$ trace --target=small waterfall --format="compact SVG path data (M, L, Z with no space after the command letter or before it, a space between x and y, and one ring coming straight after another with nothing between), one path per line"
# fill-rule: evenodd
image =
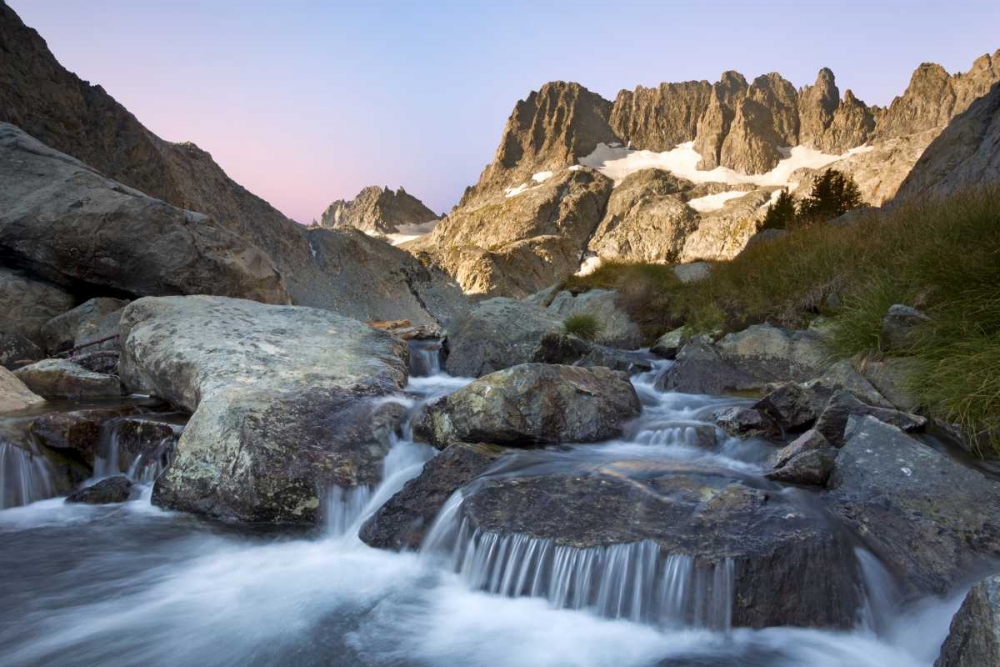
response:
M152 484L172 462L181 430L179 425L133 418L111 419L102 426L94 464L94 478L102 478L124 473L134 482L146 485Z
M688 555L666 554L652 541L584 548L559 545L547 538L471 530L466 520L460 518L461 494L455 494L442 510L423 547L425 553L447 554L450 566L473 588L508 597L528 596L545 598L555 608L588 609L603 617L628 620L664 627L690 627L726 630L730 629L734 582L734 563L729 559L717 564L700 562Z
M864 591L864 603L860 610L859 627L873 634L881 634L887 630L893 618L897 616L898 607L902 597L896 583L891 574L877 557L866 549L859 547L854 550L861 572Z
M680 445L695 448L700 447L711 446L715 445L715 433L709 430L710 426L705 424L695 425L674 424L658 426L640 430L635 439L635 443L658 446L667 446Z
M371 487L367 485L361 485L348 489L334 486L327 492L324 507L327 533L332 536L342 536L349 533L351 528L358 522L371 500L373 492Z
M22 506L33 502L55 496L55 487L48 461L41 456L9 443L0 441L0 509Z
M410 361L410 375L418 377L432 377L441 373L441 353L442 345L439 339L411 339L409 343Z

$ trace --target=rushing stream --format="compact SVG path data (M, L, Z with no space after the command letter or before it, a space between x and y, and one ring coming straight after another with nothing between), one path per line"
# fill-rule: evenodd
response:
M960 599L927 600L900 608L890 581L874 558L858 549L868 601L853 632L778 628L756 631L726 628L729 598L726 567L700 573L688 557L657 558L654 545L642 543L587 550L562 549L519 535L471 534L458 517L459 493L441 512L420 553L395 553L368 548L356 537L361 524L435 454L430 448L400 436L384 462L383 482L376 487L328 493L326 528L316 533L293 535L243 529L157 509L150 504L151 483L164 461L138 461L129 471L142 490L142 499L120 505L67 505L58 497L0 511L0 666L174 665L542 665L783 666L931 666ZM728 468L749 478L760 477L766 444L725 440L712 452L695 445L703 411L739 400L661 393L652 389L657 371L633 378L645 408L629 437L611 443L527 451L505 464L500 474L521 475L568 466L591 466L623 461L677 462ZM415 409L423 401L452 392L469 381L440 374L432 349L419 368L430 375L412 378L405 396L394 398ZM32 493L43 493L44 478L34 462L0 448L0 464L21 476ZM597 590L579 588L582 573L600 572Z

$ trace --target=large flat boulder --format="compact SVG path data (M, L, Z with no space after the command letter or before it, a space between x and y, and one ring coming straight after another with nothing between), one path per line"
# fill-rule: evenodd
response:
M0 249L10 261L38 277L79 290L84 284L96 291L114 290L135 295L216 294L249 298L272 303L287 303L289 298L282 277L264 253L206 215L180 209L109 179L83 163L45 145L14 126L0 123Z
M545 364L524 364L487 375L429 405L413 431L440 448L454 442L487 442L512 446L601 441L620 436L627 421L637 416L641 410L639 399L626 374L601 367L591 368Z
M975 570L1000 555L1000 484L981 473L916 440L896 427L882 422L871 416L851 416L847 428L846 442L840 451L829 485L832 504L898 578L921 592L945 593Z
M121 378L131 390L159 396L193 414L178 443L176 459L155 485L153 500L157 505L239 521L313 524L321 518L321 497L333 487L345 489L378 483L382 461L390 445L390 435L404 414L400 404L375 399L403 388L407 377L406 344L386 333L332 313L311 308L271 306L243 300L200 296L139 299L127 308L122 319Z

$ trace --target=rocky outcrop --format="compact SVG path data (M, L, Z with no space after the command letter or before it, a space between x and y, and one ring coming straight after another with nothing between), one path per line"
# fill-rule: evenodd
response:
M741 197L727 201L721 209L702 213L695 229L684 241L683 248L678 258L679 262L692 262L702 260L728 260L738 255L757 231L759 223L766 214L767 205L771 197L771 189L762 189L753 191Z
M23 273L8 268L0 267L0 366L17 367L17 362L32 361L44 358L45 345L41 332L46 322L73 307L75 300L74 296L64 289L50 283L32 279Z
M489 295L528 296L565 278L576 271L587 243L601 219L612 188L611 179L590 170L563 171L516 194L497 194L492 197L461 205L424 237L404 245L406 249L440 266L460 284L466 293Z
M728 71L722 74L720 81L714 84L710 101L705 113L699 121L693 147L702 156L698 167L705 170L710 170L721 165L721 150L736 114L736 110L746 95L748 87L745 77L738 72Z
M964 599L959 610L952 619L949 632L934 667L975 667L1000 664L1000 576L991 576L975 584Z
M746 174L763 174L774 168L782 157L779 148L784 142L774 129L776 122L770 109L752 97L747 97L740 102L720 151L720 165Z
M615 187L611 194L602 220L586 247L602 259L655 262L660 261L675 262L683 248L685 240L697 227L697 215L685 202L681 193L693 185L662 170L650 169L631 174Z
M881 109L869 107L855 97L850 90L846 90L842 100L832 71L824 67L818 74L815 84L803 87L798 93L798 112L800 123L799 144L833 154L839 154L868 142L874 131L877 119L881 114Z
M0 413L12 412L44 404L45 400L31 391L15 374L3 367L0 367Z
M414 427L414 435L440 448L455 442L486 442L509 446L529 446L547 444L602 441L621 436L625 423L639 414L641 407L637 395L626 374L599 367L588 369L562 365L540 364L523 364L487 375L429 405Z
M988 94L976 100L964 111L955 116L939 136L934 139L906 177L899 189L899 198L933 195L948 195L962 189L1000 181L1000 84L995 84ZM1000 52L994 57L996 70L1000 71Z
M1000 527L994 519L1000 512L1000 487L985 475L917 441L896 428L870 416L860 417L852 416L848 425L846 444L841 448L830 484L832 504L898 578L922 592L944 593L975 569L1000 554Z
M660 152L670 150L678 144L691 141L695 138L699 120L707 109L712 93L712 85L706 81L690 81L679 83L662 83L656 88L637 87L634 91L623 90L618 93L611 111L609 122L612 130L623 142L648 150Z
M122 394L122 386L117 376L93 372L77 364L65 359L46 359L18 369L14 374L30 389L37 394L49 399L85 399L120 398Z
M401 187L394 192L387 187L369 186L361 190L353 200L336 200L324 211L318 225L324 228L355 228L364 231L390 234L399 232L400 226L422 225L435 220L439 217L419 200L408 193Z
M188 294L202 293L244 297L274 303L289 301L282 277L265 254L207 216L176 208L108 179L81 162L48 147L13 126L0 123L0 250L8 261L41 278L75 289L145 295Z
M416 550L439 512L454 492L472 481L487 470L509 450L495 445L456 443L449 446L435 458L425 464L419 476L407 482L402 489L377 510L364 524L359 533L359 538L371 547L399 550Z
M123 315L121 377L130 390L158 396L193 413L178 443L176 460L156 483L153 499L157 505L228 519L254 522L315 523L320 517L320 497L334 487L345 489L377 483L390 438L404 411L400 404L373 400L401 388L406 383L406 346L398 339L327 311L296 307L269 306L248 301L209 297L144 298L130 304Z
M599 143L609 144L621 141L608 124L613 104L576 83L550 82L517 103L504 129L499 146L492 162L486 167L477 184L466 191L458 208L470 208L508 189L530 181L533 175L563 168L576 163L577 159L593 152Z

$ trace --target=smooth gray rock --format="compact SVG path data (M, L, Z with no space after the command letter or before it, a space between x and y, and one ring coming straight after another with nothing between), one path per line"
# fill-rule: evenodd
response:
M45 399L31 391L15 374L5 368L0 367L0 413L16 411L45 404Z
M627 421L637 416L641 410L639 399L626 374L599 367L590 369L562 365L540 364L524 364L487 375L428 406L414 427L414 434L441 448L453 442L486 442L511 446L529 446L545 444L601 441L620 436Z
M118 376L93 372L67 359L46 359L16 370L15 375L34 392L41 396L51 399L59 398L76 399L114 398L122 396L122 386Z
M728 334L715 344L721 358L746 373L766 382L785 381L805 381L820 375L829 365L821 336L815 332L783 329L766 324L752 326L741 332Z
M772 390L762 399L756 403L754 407L770 416L784 431L799 431L809 427L816 419L818 415L816 404L816 397L814 392L796 383L789 382L780 385Z
M698 394L721 394L758 389L763 385L760 380L724 361L715 347L709 343L702 341L694 341L683 346L676 356L675 362L656 383L659 390Z
M43 144L11 124L0 124L0 250L35 276L75 289L114 290L137 295L218 293L286 304L289 298L281 275L265 254L206 215L176 208L107 178L81 162Z
M803 387L813 392L818 402L818 408L821 410L826 401L835 393L840 390L846 390L859 400L872 406L886 408L894 408L893 404L863 375L856 371L850 360L845 359L834 363L819 377L802 383Z
M880 338L880 348L885 351L906 351L912 349L919 341L919 327L930 322L931 318L924 313L912 307L900 304L894 304L889 309L882 321L882 326Z
M845 445L840 450L834 472L830 480L828 501L902 582L918 592L943 594L979 567L991 562L1000 554L1000 485L983 474L919 442L896 427L882 422L873 416L850 416Z
M534 361L543 351L542 340L548 334L563 334L562 319L547 309L512 299L496 298L484 301L477 305L455 323L449 332L446 368L450 374L462 377L476 377L516 365Z
M333 313L310 308L270 306L244 300L196 296L141 299L129 305L122 318L121 378L131 390L159 396L194 413L179 440L176 459L155 485L153 500L158 505L232 520L311 524L320 520L320 497L334 486L344 489L377 483L391 434L405 411L400 404L372 400L403 388L407 378L406 345L400 340Z
M618 292L611 290L595 289L576 295L568 291L560 291L547 307L564 320L571 315L582 314L592 314L601 327L593 341L606 346L631 349L638 348L642 341L642 335L638 325L633 322L627 313L617 305Z
M974 585L965 598L959 610L952 619L949 632L934 667L983 667L1000 665L1000 576L994 575L983 580Z
M128 501L132 487L132 483L126 476L115 476L103 480L73 493L66 498L66 503L101 504L121 503Z
M863 369L863 375L880 394L884 396L890 407L909 412L917 410L920 406L920 401L916 394L907 386L908 379L920 364L919 360L909 357L888 357L882 360L866 362Z
M496 445L482 444L454 443L425 464L419 476L409 481L365 522L359 533L359 538L371 547L398 550L415 550L419 548L427 531L443 506L453 493L470 482L484 472L509 450Z

